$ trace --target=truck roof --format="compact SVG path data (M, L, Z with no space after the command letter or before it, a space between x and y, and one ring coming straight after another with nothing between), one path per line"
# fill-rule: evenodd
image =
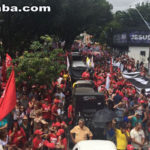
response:
M74 146L73 150L117 150L115 144L113 142L105 140L84 140L86 141L82 141L78 143Z

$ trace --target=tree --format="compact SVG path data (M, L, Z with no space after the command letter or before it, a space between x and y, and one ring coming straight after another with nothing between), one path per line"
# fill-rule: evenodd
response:
M136 27L137 31L139 29L147 29L147 26L146 28L145 24L141 18L136 10L137 9L130 9L132 8L128 9L127 11L120 11L116 12L115 17L116 21L117 20L121 27L121 31L122 29L124 30L135 29ZM147 19L147 22L150 22L150 3L146 2L148 3L137 4L136 7L141 13L144 17L146 21Z
M24 6L51 6L51 12L43 13L38 12L34 13L31 12L27 13L10 13L12 12L3 13L1 17L4 21L2 28L2 33L0 33L2 36L3 44L5 51L9 52L13 56L15 53L15 51L20 51L20 55L24 50L28 50L30 45L30 41L38 41L40 36L45 34L54 35L62 41L66 40L66 48L69 48L76 36L85 31L96 34L96 30L91 29L97 29L101 26L105 26L105 24L113 17L111 12L112 6L105 0L36 0L38 1L32 0L28 1L24 0L5 0L5 4L9 6L18 6L20 9ZM4 2L0 1L0 5Z
M147 28L145 24L141 18L136 10L131 8L126 11L117 11L113 16L113 20L106 25L102 29L103 33L102 31L99 38L99 40L101 43L105 43L105 42L110 45L112 45L113 39L113 35L119 32L125 32L137 30L147 30ZM137 8L141 13L144 17L147 22L150 22L150 3L142 3L141 5L139 4L136 5Z
M61 54L62 55L64 55L64 51L61 49L54 49L53 51L49 52L42 51L38 52L33 52L29 53L28 51L25 51L22 56L13 60L14 64L18 64L15 67L16 78L16 82L17 86L18 87L22 86L22 83L26 82L29 89L34 84L45 85L50 86L52 81L56 79L59 75L62 70L66 69L65 61L65 57L57 57ZM10 73L10 70L9 71Z

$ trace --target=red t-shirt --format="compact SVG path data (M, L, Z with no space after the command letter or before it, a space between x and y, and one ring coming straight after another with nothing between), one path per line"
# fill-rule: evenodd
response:
M46 140L45 142L44 140L44 145L49 148L51 149L55 149L55 144L54 143L50 143L50 142Z
M47 94L46 99L47 97L50 104L52 100L51 101L51 97L52 96L48 95Z
M17 146L20 142L20 140L23 144L26 140L26 135L23 129L24 128L20 128L20 130L16 131L13 136L12 139L11 144L16 144ZM24 137L19 140L17 138L21 136L22 136ZM10 130L9 133L9 135L13 132Z
M61 144L64 145L64 149L61 150L67 150L67 140L68 139L64 138L61 140Z
M50 119L50 111L51 105L50 104L46 105L47 104L42 104L42 107L43 111L49 111L47 112L43 112L42 115L43 113L43 118L46 119Z
M33 150L38 150L36 149L40 148L40 146L42 143L42 138L38 139L40 138L35 137L32 142L33 144Z
M57 105L54 104L51 109L51 120L55 120L56 116L52 114L54 113L58 114L57 111L58 108Z
M136 94L136 90L134 89L132 89L132 93L133 95Z
M97 87L99 87L102 83L101 79L100 81L99 79L97 82Z
M53 133L52 132L49 136L50 138L50 142L56 144L57 142L57 135Z
M87 72L83 72L82 74L82 78L86 80L89 80L90 76L91 75Z
M71 118L71 115L69 114L73 114L73 107L74 106L70 105L68 107L68 118Z

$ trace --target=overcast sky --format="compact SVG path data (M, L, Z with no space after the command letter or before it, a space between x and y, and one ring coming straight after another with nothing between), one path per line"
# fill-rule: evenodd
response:
M136 3L143 2L148 2L146 1L150 2L150 0L106 0L109 1L113 6L113 11L121 10L125 10L129 8L131 5L134 6L135 6Z

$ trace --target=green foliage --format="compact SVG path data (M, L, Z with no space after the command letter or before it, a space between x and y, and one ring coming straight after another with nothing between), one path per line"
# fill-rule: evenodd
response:
M33 41L30 46L30 49L34 51L34 52L38 50L42 50L42 49L46 51L49 51L52 45L53 39L48 35L43 35L45 36L41 36L40 39L44 42L42 43L39 41Z
M99 40L102 44L103 43L107 42L107 44L112 45L113 39L113 34L120 32L125 32L137 30L147 30L147 28L145 24L141 18L136 10L137 9L131 9L131 8L126 11L118 11L114 14L113 19L113 20L103 27L102 26L99 38ZM150 23L150 3L142 3L141 5L137 4L136 6L137 8L144 17L146 21Z
M124 31L132 29L138 29L136 30L141 29L147 29L147 28L145 24L140 16L136 10L137 9L131 9L131 8L126 11L120 11L116 12L115 16L115 20L120 24L121 28L121 30L125 30ZM150 3L142 3L141 5L139 4L136 5L137 8L143 16L147 22L150 22Z
M5 50L8 50L8 52L12 57L14 53L15 55L15 51L20 51L20 53L25 50L29 49L30 41L39 41L39 37L45 34L54 35L62 41L66 41L67 46L71 45L76 36L85 31L88 31L93 34L97 35L97 32L100 26L103 26L111 20L112 16L111 10L112 6L105 0L27 0L5 0L5 4L9 6L18 6L20 9L23 6L51 6L51 12L39 13L38 12L34 13L31 12L27 13L11 13L7 12L1 14L1 18L5 21L2 24L2 28L3 34L0 33L2 37ZM41 39L46 40L44 51L48 49L50 45L47 45L47 42L51 43L51 39L45 37ZM39 47L38 43L33 43L32 49L38 49ZM4 4L0 0L0 5Z
M42 44L38 41L33 41L30 46L30 49L34 51L38 50L42 48Z
M46 36L41 36L40 39L43 40L44 44L43 45L43 50L46 50L47 51L51 48L53 40L49 35L44 35Z
M30 53L26 51L25 51L23 55L13 61L19 65L15 67L16 77L16 82L17 86L21 86L24 81L26 81L28 86L29 87L30 87L34 84L46 85L50 86L51 82L57 78L62 70L62 69L66 69L66 65L64 63L64 57L59 57L60 54L64 54L64 51L61 49L56 49L50 52L40 52Z

